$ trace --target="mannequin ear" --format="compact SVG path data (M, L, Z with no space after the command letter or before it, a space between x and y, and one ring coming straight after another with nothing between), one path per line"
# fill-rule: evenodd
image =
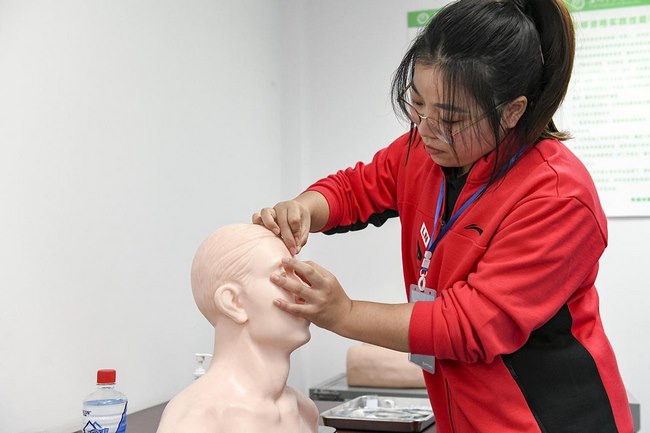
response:
M232 283L226 283L217 288L214 295L214 302L217 309L224 315L233 321L238 324L242 324L248 321L248 316L241 302L242 290L240 286Z
M502 115L502 122L503 126L507 129L511 129L515 127L517 123L526 110L528 102L526 96L520 96L507 103Z

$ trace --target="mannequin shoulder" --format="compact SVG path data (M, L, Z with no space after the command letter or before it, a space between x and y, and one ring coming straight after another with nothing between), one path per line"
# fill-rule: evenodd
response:
M240 405L227 402L212 402L208 404L204 401L198 400L189 405L178 402L170 402L163 414L157 433L238 433L242 431L255 431L259 426L255 421L256 411L248 405ZM247 430L248 426L252 429Z
M159 426L156 433L183 433L187 432L198 433L221 433L222 430L215 430L214 426L218 424L221 419L225 417L224 410L228 404L226 400L210 393L201 392L200 386L195 383L181 392L169 401L163 412Z
M290 387L287 387L287 393L293 398L295 402L299 412L307 419L313 419L317 420L319 416L319 412L314 402L309 398L305 395L301 393Z

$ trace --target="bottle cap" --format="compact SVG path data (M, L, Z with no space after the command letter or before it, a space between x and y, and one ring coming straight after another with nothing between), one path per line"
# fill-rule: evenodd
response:
M112 369L101 369L97 371L97 384L114 384L116 381L116 370Z

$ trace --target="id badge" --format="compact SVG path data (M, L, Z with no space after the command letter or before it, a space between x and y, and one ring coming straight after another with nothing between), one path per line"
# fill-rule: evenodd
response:
M421 291L417 284L411 284L409 289L410 293L410 302L413 303L420 301L434 301L436 298L436 290L425 288ZM409 353L409 361L426 371L432 374L435 374L435 357L430 355L413 354Z

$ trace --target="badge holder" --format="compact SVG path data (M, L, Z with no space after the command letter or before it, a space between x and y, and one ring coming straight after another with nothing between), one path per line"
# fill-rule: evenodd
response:
M430 302L436 300L436 291L425 287L423 279L422 277L418 284L410 284L410 302L413 303L421 301ZM430 355L413 354L409 352L409 361L426 371L432 374L435 374L435 357Z

